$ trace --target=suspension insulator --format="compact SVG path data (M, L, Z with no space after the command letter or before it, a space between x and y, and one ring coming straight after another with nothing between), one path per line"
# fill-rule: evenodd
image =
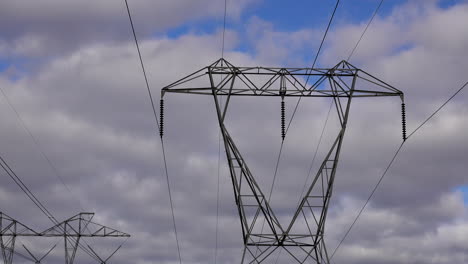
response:
M162 98L160 101L160 125L159 129L161 131L159 131L161 139L163 137L164 129L163 131L164 125L164 101Z
M403 141L406 141L407 138L406 133L406 118L405 107L405 103L402 103L401 108L402 106L401 110L402 114L402 131Z
M285 127L285 103L283 99L281 102L281 134L283 142L286 134Z

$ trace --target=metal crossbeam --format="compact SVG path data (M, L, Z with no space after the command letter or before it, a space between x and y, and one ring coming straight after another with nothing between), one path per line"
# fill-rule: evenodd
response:
M104 226L100 224L91 221L95 213L82 212L44 231L39 234L40 236L49 237L62 237L65 235L71 237L129 237L130 235L112 228Z
M403 101L403 93L399 90L343 60L332 68L278 68L256 67L237 67L222 58L211 64L161 89L161 100L166 93L181 93L213 96L218 120L222 135L242 231L244 244L242 263L259 263L265 261L277 248L283 248L295 262L302 263L311 260L317 263L330 263L324 240L325 226L328 209L333 189L340 152L347 125L352 98L390 96L399 96ZM231 96L253 96L300 97L327 97L333 100L339 122L339 130L333 143L296 209L291 221L287 226L282 226L240 152L225 125L225 119ZM226 97L224 105L220 103L220 96ZM266 229L261 228L262 222L266 222Z
M343 60L332 68L286 68L264 67L237 67L222 58L211 64L165 87L161 91L163 97L166 92L177 93L185 93L207 95L213 95L213 91L216 95L223 96L265 96L298 97L342 97L346 98L351 96L351 88L344 79L355 78L372 85L374 89L353 89L353 97L398 96L402 97L403 93L399 90L362 70ZM210 79L217 75L223 76L222 80L213 87ZM335 84L337 88L327 87L323 87L327 80L332 80ZM228 84L234 79L238 79L236 87L230 87ZM286 85L285 89L281 89L279 83L283 79ZM307 81L302 78L307 76Z

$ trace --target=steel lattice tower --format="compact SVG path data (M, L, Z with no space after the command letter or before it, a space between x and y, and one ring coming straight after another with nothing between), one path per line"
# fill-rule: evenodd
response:
M352 98L367 97L398 96L403 101L403 95L401 91L343 60L332 68L278 68L256 67L237 67L222 58L211 64L163 88L161 92L161 137L163 124L163 98L166 93L181 93L213 96L224 145L243 235L244 249L241 263L259 263L265 261L277 248L283 248L298 264L311 260L316 263L330 263L324 240L325 224L341 148L347 125ZM258 184L225 125L225 118L232 96L249 96L292 97L312 98L317 97L327 97L333 99L340 124L340 128L334 140L295 212L291 222L286 226L281 225L262 189ZM220 96L226 96L224 106L220 102ZM283 132L284 139L284 110L282 108ZM357 87L357 80L363 83ZM266 223L263 230L262 222Z
M65 260L65 264L73 264L76 256L77 250L80 245L80 240L84 238L127 238L131 235L91 221L95 213L83 212L65 220L42 232L37 232L18 221L1 212L0 213L0 247L4 264L11 264L13 261L13 256L15 252L15 242L18 237L52 237L63 238L64 242ZM88 246L92 253L101 263L105 263L109 258L113 256L120 246L105 260L101 259L92 248ZM56 247L54 245L42 258L38 259L25 247L25 249L34 259L38 263Z

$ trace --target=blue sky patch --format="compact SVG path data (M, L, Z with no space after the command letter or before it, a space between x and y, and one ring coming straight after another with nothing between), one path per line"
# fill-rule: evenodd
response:
M280 0L271 0L267 1L263 1L262 4L250 9L245 12L246 17L255 15L274 24L275 28L281 31L295 31L306 28L324 28L327 24L337 1L294 1L294 4ZM363 1L341 1L335 15L335 23L345 22L358 23L368 21L379 3L379 1L371 0ZM386 16L392 11L395 6L407 2L402 0L394 0L383 3L379 11L379 16Z
M462 192L464 196L464 201L465 205L468 205L468 184L467 186L463 186L456 189Z
M203 21L198 21L194 23L193 22L184 24L170 29L164 32L163 34L172 39L176 39L182 36L190 33L198 35L215 33L214 32L222 27L222 21L208 20L201 20Z
M11 65L11 61L7 59L0 59L0 73L6 71Z
M5 74L9 80L14 81L16 81L26 74L30 73L36 64L40 64L40 60L35 61L35 60L28 59L21 57L10 57L6 58L0 58L0 74ZM6 72L9 68L13 68L14 69L11 73L6 74Z
M233 50L243 52L254 56L256 51L246 40L245 32L247 32L253 17L257 17L267 23L271 23L274 31L283 32L292 32L307 29L314 29L324 33L336 3L336 0L328 1L296 1L292 4L281 0L264 0L251 6L243 11L239 19L228 19L226 22L226 29L239 32L241 40ZM331 29L332 31L336 28L343 24L354 23L352 24L367 23L378 5L380 1L376 0L362 0L358 2L357 1L340 1ZM223 28L223 18L221 13L217 18L194 20L170 29L164 32L164 36L174 39L190 33L195 35L212 34ZM389 15L395 7L407 2L403 0L394 0L392 1L384 1L378 13L379 17L385 17ZM305 61L311 61L312 53L309 51L303 59ZM227 12L229 12L229 5L235 4L229 0ZM162 33L155 33L156 37ZM314 51L317 47L311 47Z
M463 2L462 0L441 0L438 2L438 6L442 8L447 9Z
M254 16L273 24L276 31L283 31L290 32L309 28L316 28L325 29L335 6L336 1L295 1L294 4L287 3L281 0L262 1L262 2L244 10L239 21L227 20L227 28L241 32L245 30L250 20ZM334 23L359 23L368 21L378 5L380 1L372 0L363 0L358 3L351 1L341 1L336 13ZM222 28L223 22L223 18L219 17L215 19L204 19L196 21L190 21L182 25L172 28L164 33L171 38L177 38L187 33L191 32L199 34L204 33L212 33L217 29ZM384 2L379 11L379 16L386 16L390 14L394 7L406 2L402 0L395 0L388 2ZM230 7L233 3L228 3L228 12Z

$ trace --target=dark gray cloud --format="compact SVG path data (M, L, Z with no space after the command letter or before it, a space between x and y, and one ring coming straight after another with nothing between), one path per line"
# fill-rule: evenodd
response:
M35 72L13 81L4 73L0 78L1 85L73 193L62 185L32 143L5 102L0 103L0 118L5 122L0 134L1 154L47 206L62 220L83 209L96 212L96 221L133 234L115 258L114 263L177 263L177 257L167 190L161 161L162 155L150 107L133 44L125 41L109 45L93 37L94 32L84 44L42 65ZM463 132L468 128L466 93L462 93L409 140L358 223L335 257L337 263L465 263L468 226L466 207L457 186L468 184L464 164L468 153L468 143ZM369 32L356 55L356 64L406 92L410 131L438 106L463 80L462 72L468 68L464 59L467 51L435 42L443 36L446 42L466 43L466 31L452 26L453 32L437 30L439 25L456 21L467 14L465 4L444 11L431 5L423 8L409 4L385 18L379 18L374 26L378 29L391 28L393 33ZM166 97L166 146L170 179L183 263L206 263L214 260L218 147L218 131L212 98L171 94ZM400 142L400 106L397 98L354 100L342 153L327 230L329 252L334 248L364 201ZM279 100L235 98L230 110L228 127L264 191L268 193L280 144ZM292 208L298 201L329 105L326 100L303 100L287 137L271 204L283 221L287 221ZM159 88L214 61L219 55L219 35L188 35L173 40L161 38L142 41L142 49L154 94L159 99ZM237 263L240 259L242 240L225 158L221 152L219 239L218 263ZM38 229L51 225L9 179L2 175L0 190L1 210ZM336 29L331 36L322 63L335 64L333 57L341 57L350 44L338 40L348 34L355 36L365 25L352 25ZM257 65L267 61L267 52L286 51L285 44L272 41L272 47L253 55L228 51L227 58L240 65ZM21 10L25 31L48 36L35 22L61 18L55 12L41 16ZM331 114L315 167L317 167L336 131L336 117ZM288 34L264 25L259 42ZM294 32L299 46L316 38L312 30ZM53 242L25 241L41 252ZM95 241L96 248L104 253L117 244ZM404 37L404 42L389 42L387 47L381 47L382 38L391 38ZM60 264L63 252L57 249L49 260ZM99 17L117 10L103 8L91 11ZM291 115L295 100L287 100L287 117ZM89 257L80 252L78 263L89 261ZM234 32L228 32L232 42L240 41ZM21 36L9 32L11 41ZM279 54L278 61L284 62L285 54ZM129 25L122 13L122 24ZM167 26L176 23L167 18ZM408 10L420 10L411 15ZM412 19L397 20L399 16ZM410 48L402 49L409 42Z
M40 2L27 0L2 3L0 14L0 31L2 36L0 40L0 56L18 56L29 59L54 57L58 55L76 50L83 46L100 43L109 44L131 40L132 36L124 1L88 1L70 2L50 0ZM157 1L138 0L129 2L137 34L141 39L164 33L168 30L191 22L209 19L222 19L224 8L224 2L211 0L195 1L178 0L174 1ZM241 12L256 0L242 0L230 5L228 17L237 20Z

